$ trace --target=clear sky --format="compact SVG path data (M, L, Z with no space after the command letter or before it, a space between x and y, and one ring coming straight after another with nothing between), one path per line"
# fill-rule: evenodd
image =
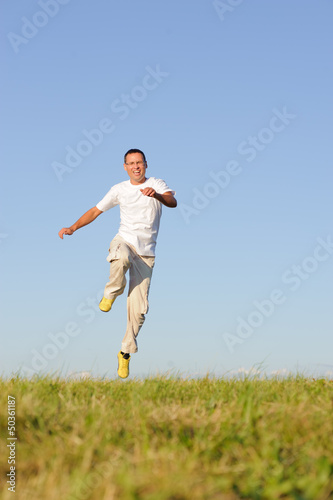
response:
M178 209L164 208L150 293L150 310L138 338L139 352L131 357L131 376L143 376L170 371L195 376L209 373L219 375L262 365L268 374L277 370L318 374L333 373L333 346L332 289L333 267L332 175L333 76L332 65L332 1L324 0L240 1L134 1L19 0L1 3L1 162L2 166L0 236L1 272L1 374L8 375L19 370L21 374L90 372L95 376L116 377L117 356L126 325L126 291L107 315L98 311L98 303L109 273L107 249L119 225L119 208L112 209L72 236L59 240L58 230L73 223L100 200L112 185L127 179L122 165L124 152L133 146L146 152L149 175L164 179L177 193Z

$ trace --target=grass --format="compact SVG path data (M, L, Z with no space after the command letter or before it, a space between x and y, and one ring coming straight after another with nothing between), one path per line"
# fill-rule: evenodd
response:
M16 397L16 430L18 439L16 449L16 495L19 500L140 500L202 500L271 499L324 500L333 498L333 383L328 380L314 380L300 376L283 379L260 379L252 377L241 379L209 378L185 380L171 375L145 379L112 380L92 379L79 381L48 377L0 379L1 417L1 467L0 497L4 500L13 498L5 479L8 470L6 442L7 434L7 394Z

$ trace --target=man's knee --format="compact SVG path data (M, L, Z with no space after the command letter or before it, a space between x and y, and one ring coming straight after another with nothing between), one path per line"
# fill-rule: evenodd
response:
M146 314L147 314L149 309L147 304L147 306L144 307L135 311L135 319L140 328L143 324L145 320Z

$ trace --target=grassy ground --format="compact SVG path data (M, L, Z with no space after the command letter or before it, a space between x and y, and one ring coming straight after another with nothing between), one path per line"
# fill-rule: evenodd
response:
M29 380L17 378L0 380L1 436L1 471L0 496L2 500L12 499L14 494L7 490L6 475L9 470L7 440L7 395L16 397L16 498L20 500L130 500L135 499L160 500L313 499L323 500L333 498L333 383L325 380L315 380L298 377L279 380L208 378L185 380L175 377L160 377L141 380L95 380L73 381L48 377Z

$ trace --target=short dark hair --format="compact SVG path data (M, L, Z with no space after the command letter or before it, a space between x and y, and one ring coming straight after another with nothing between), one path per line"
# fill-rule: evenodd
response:
M131 149L127 151L124 156L124 161L126 164L126 158L128 154L139 153L141 154L144 160L144 162L146 162L146 158L144 153L141 150L137 149Z

